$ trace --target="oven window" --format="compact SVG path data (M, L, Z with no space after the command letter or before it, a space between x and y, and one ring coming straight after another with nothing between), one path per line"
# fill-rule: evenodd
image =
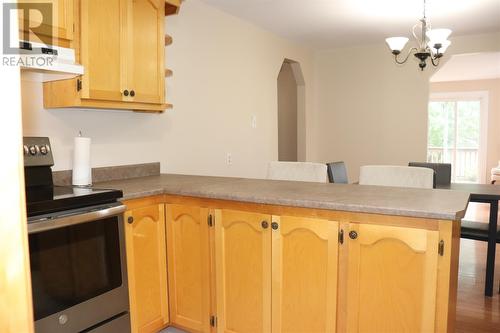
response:
M107 292L122 285L118 222L118 218L114 217L29 235L30 260L35 320L41 319Z

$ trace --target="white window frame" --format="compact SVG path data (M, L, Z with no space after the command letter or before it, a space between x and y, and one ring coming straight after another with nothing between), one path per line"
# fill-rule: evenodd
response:
M462 92L454 92L432 93L430 94L429 103L434 102L441 102L480 101L480 136L478 169L479 171L479 183L486 183L486 175L489 174L486 166L487 164L487 148L488 127L489 105L489 96L488 91L466 91ZM429 105L427 105L427 140L428 140L429 122L428 124ZM426 143L426 151L428 151L428 141Z

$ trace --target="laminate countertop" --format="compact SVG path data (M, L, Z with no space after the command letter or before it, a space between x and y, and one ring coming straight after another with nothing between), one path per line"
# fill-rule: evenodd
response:
M455 220L463 218L469 199L470 193L463 191L457 191L442 189L417 189L390 187L286 181L220 177L163 174L159 175L96 183L94 188L110 188L122 190L124 200L164 194L254 203L318 209L371 213L437 219Z

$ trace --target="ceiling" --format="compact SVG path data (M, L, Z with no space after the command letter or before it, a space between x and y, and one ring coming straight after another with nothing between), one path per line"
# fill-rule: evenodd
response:
M206 3L244 19L288 39L317 48L330 48L357 45L369 43L376 43L390 36L409 36L411 27L421 18L423 9L423 0L257 0L201 0ZM474 34L500 31L500 0L427 0L428 16L435 28L441 27L452 28L454 35Z
M454 55L433 75L430 81L435 82L455 81L472 80L489 79L500 78L500 52L488 52L486 53L478 53Z

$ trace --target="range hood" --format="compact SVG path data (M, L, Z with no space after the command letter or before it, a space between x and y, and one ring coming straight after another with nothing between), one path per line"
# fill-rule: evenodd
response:
M49 46L39 43L20 41L20 52L18 61L22 71L21 80L43 82L52 81L72 78L84 74L84 67L75 63L75 52L73 49L56 46Z

